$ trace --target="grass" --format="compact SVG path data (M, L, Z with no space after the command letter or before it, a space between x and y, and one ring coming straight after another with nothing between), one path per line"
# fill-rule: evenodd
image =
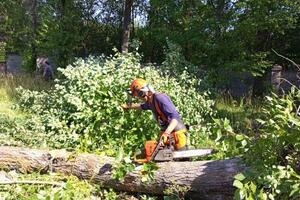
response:
M14 101L7 92L5 88L1 87L3 86L1 84L0 93L0 115L5 117L5 118L13 120L14 119L18 118L22 118L24 117L24 113L21 112L14 109L13 110Z
M13 113L11 109L11 106L12 104L8 97L8 94L7 94L5 89L1 88L0 91L0 113L4 113L9 115Z
M262 107L264 103L263 100L259 99L254 99L250 97L246 97L238 99L234 99L233 97L229 96L219 96L216 100L215 109L217 110L218 116L218 117L222 118L226 118L230 120L231 124L231 125L236 133L239 133L250 134L256 126L256 119L258 119L262 110Z
M13 104L14 104L17 99L17 95L16 88L20 87L20 86L27 89L39 91L44 90L48 90L53 86L53 82L46 82L42 79L33 77L33 76L28 74L24 74L22 75L1 75L0 78L0 112L1 114L5 114L9 116L19 115L20 113L16 111L11 109Z
M4 90L6 93L6 98L12 99L16 99L17 94L16 92L16 88L21 86L22 87L26 89L34 90L39 91L44 90L48 90L53 86L53 82L47 82L40 78L35 77L29 74L23 74L21 75L4 75L0 76L0 90ZM0 98L0 102L1 100L3 98Z
M33 145L37 143L37 142L43 138L39 138L39 133L34 133L34 131L30 129L28 130L25 128L19 128L26 124L27 120L34 116L30 116L30 115L19 110L13 109L14 106L17 100L18 95L15 89L20 86L27 89L36 90L48 90L52 85L52 83L46 82L41 79L35 78L30 75L24 74L26 75L18 75L14 76L10 75L0 75L0 144L5 145L17 146L28 145Z

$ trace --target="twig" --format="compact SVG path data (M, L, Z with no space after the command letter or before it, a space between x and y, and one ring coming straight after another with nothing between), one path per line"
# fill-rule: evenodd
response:
M272 50L273 52L280 57L281 57L287 60L297 67L298 69L299 71L300 69L299 65L292 60L278 53L273 49Z
M292 86L293 86L297 89L300 89L298 87L286 79L284 78L277 78L286 82ZM282 83L281 81L280 85Z
M17 181L0 181L0 185L15 184L35 184L40 185L38 184L43 185L50 185L63 187L66 185L63 183L56 182L40 181L35 181L27 180L21 181L15 180Z
M280 78L280 80L286 81L286 82L292 86L293 86L298 90L300 90L300 89L289 81L284 78ZM299 115L300 117L300 105L299 105L296 111L296 115L298 116Z

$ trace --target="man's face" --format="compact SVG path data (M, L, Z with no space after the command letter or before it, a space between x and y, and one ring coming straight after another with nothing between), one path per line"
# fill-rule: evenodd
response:
M150 93L148 92L147 91L145 96L138 96L139 99L145 102L147 102L150 98Z

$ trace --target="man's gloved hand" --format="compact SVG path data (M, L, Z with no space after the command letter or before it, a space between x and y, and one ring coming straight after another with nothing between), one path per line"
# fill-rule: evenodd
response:
M162 132L161 138L164 144L167 144L169 139L169 134L165 132L163 134Z
M121 107L125 110L127 110L131 107L126 103L124 104L121 105Z

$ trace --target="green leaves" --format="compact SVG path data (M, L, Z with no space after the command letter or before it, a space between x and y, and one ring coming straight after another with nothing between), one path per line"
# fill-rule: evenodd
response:
M242 189L243 188L243 184L238 180L235 180L233 184L233 186L237 187L238 189Z
M181 115L185 123L194 126L190 133L192 138L196 138L200 135L206 135L209 128L204 122L213 112L211 107L213 103L208 97L208 93L200 94L197 89L200 85L200 81L191 77L185 72L179 75L176 79L170 76L165 76L157 69L153 66L149 65L142 68L139 63L139 55L131 54L124 55L116 52L116 55L108 57L91 57L85 60L79 59L72 65L67 66L65 69L58 69L62 75L62 79L56 81L55 87L48 93L25 90L20 87L20 107L25 110L39 115L47 133L51 139L49 145L56 147L65 147L80 148L87 151L94 150L103 151L110 155L123 144L124 152L129 152L142 147L145 141L156 137L159 132L158 128L150 113L145 111L125 111L119 106L127 101L127 96L124 90L129 87L132 80L137 77L145 78L157 91L165 92L170 96ZM193 145L197 145L201 142L198 138ZM134 102L139 102L135 98Z
M107 194L106 190L101 191L98 186L90 184L86 181L80 181L77 177L71 176L66 177L58 174L53 173L49 175L33 174L28 175L24 175L18 174L13 171L8 173L9 177L15 180L22 180L26 182L26 180L44 182L44 184L25 184L1 185L1 194L4 198L9 200L18 199L22 200L33 199L53 200L66 199L83 199L100 198L100 199L104 198ZM53 185L46 183L58 183Z
M128 173L134 170L135 169L135 165L132 162L130 158L130 155L125 155L124 152L123 148L120 148L117 155L115 159L115 162L113 166L112 177L117 180L122 181L126 175Z
M142 182L144 182L151 181L154 177L154 173L156 169L157 171L158 167L155 162L150 162L148 163L144 163L142 167L141 173L142 175L142 179L141 177Z
M234 127L234 132L241 131L238 134L233 132L233 128L230 127L229 123L239 123L240 117L232 122L225 118L218 119L214 119L211 138L215 139L218 146L223 152L223 156L234 156L238 155L242 157L245 162L248 169L244 172L236 175L233 184L236 188L235 199L297 199L300 195L299 189L295 189L299 186L300 177L298 163L299 163L300 141L300 129L299 118L296 113L298 106L300 90L296 89L292 89L290 93L280 96L274 94L267 96L262 104L263 106L259 110L259 115L255 114L256 118L250 116L253 121L251 128L252 130L246 132ZM241 112L247 112L246 109Z
M234 176L235 180L240 181L242 181L246 178L244 174L242 173L240 173Z
M248 151L245 151L244 157L247 164L251 170L251 173L245 174L245 177L240 174L235 177L234 186L238 188L236 192L236 199L254 199L258 198L263 199L275 199L279 198L286 199L293 198L298 199L300 194L299 189L297 189L300 179L298 168L296 163L299 163L300 131L299 117L296 116L296 109L300 91L298 90L293 90L288 94L284 95L281 97L274 95L266 97L266 103L261 114L261 119L256 120L260 123L258 131L259 135L243 137L239 135L235 135L238 141L242 141L242 146Z
M237 134L236 136L236 140L241 141L244 139L244 136L240 134Z

